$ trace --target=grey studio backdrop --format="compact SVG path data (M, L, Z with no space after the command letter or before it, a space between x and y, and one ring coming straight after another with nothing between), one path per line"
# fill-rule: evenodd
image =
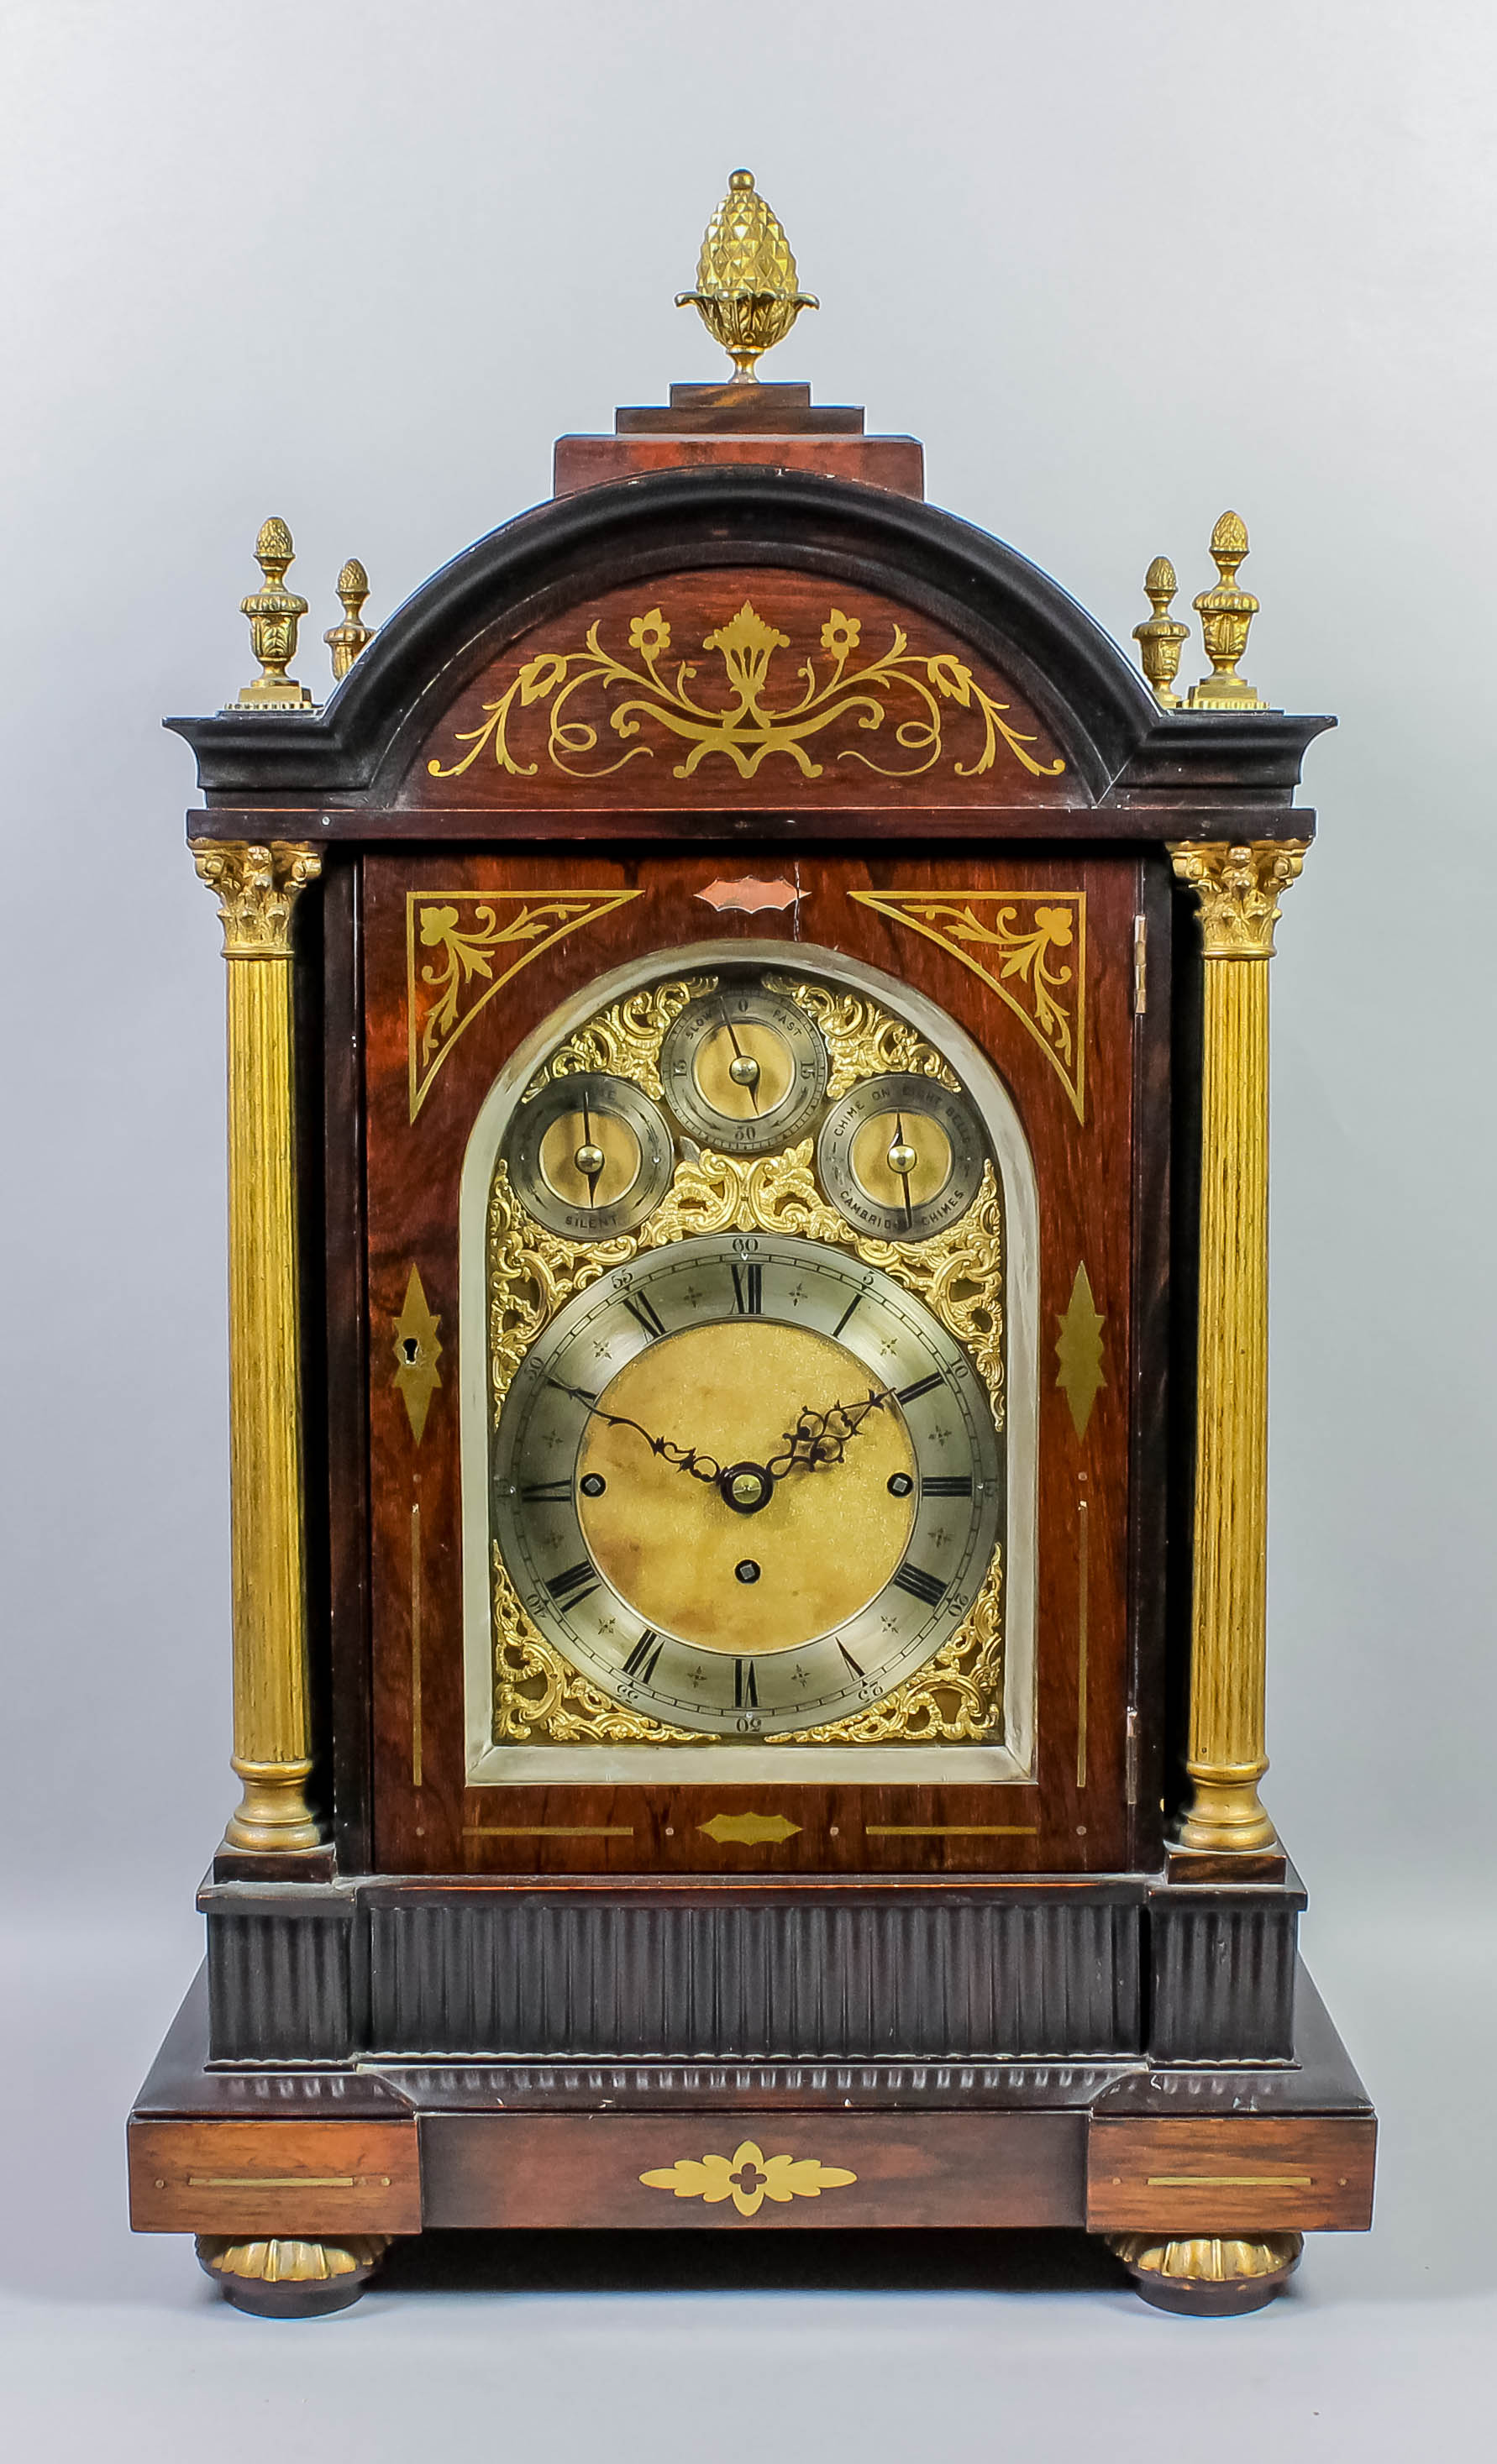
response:
M1078 2440L1105 2415L1119 2456L1188 2433L1200 2387L1287 2454L1329 2453L1338 2425L1376 2455L1474 2418L1477 2340L1492 2323L1492 2146L1479 2116L1492 1998L1493 1050L1497 884L1490 787L1497 23L1481 0L982 4L395 0L5 0L5 659L4 1754L5 2089L0 2403L51 2454L177 2455L218 2433L252 2387L271 2427L316 2400L328 2453L403 2453L428 2352L454 2431L505 2371L519 2454L704 2437L716 2455L907 2453L914 2437L985 2455L997 2401ZM819 2307L762 2282L718 2288L368 2300L342 2327L274 2331L209 2310L186 2245L125 2237L121 2118L198 1953L191 1894L230 1807L222 972L215 917L182 845L192 764L159 715L214 708L252 673L240 601L260 519L286 517L312 614L296 671L322 693L335 573L351 553L368 565L374 621L466 542L548 493L551 438L715 369L696 323L671 307L729 168L751 165L821 298L772 366L926 442L931 498L1015 542L1126 640L1151 556L1173 556L1186 600L1212 578L1205 542L1224 505L1245 515L1262 607L1245 670L1273 701L1340 715L1307 765L1322 835L1286 906L1274 968L1269 1803L1311 1889L1307 1953L1385 2112L1378 2233L1315 2245L1293 2300L1223 2331L1154 2321L1107 2290L826 2292Z

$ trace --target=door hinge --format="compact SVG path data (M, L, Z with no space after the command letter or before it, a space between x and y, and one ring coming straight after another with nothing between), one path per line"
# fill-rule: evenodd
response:
M1134 939L1133 1008L1134 1016L1143 1015L1147 1005L1147 917L1140 913L1134 917Z
M1131 1808L1136 1806L1138 1793L1139 1736L1139 1715L1136 1708L1129 1708L1126 1717L1125 1765L1125 1796L1127 1805Z

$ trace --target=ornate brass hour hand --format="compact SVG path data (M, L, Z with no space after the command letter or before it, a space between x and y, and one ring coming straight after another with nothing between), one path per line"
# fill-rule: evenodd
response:
M591 1415L598 1418L607 1426L631 1428L644 1438L651 1452L661 1460L710 1485L719 1484L723 1476L723 1468L714 1458L652 1434L632 1418L610 1413L601 1408L596 1397L584 1390L553 1378L549 1382L560 1391L584 1405Z

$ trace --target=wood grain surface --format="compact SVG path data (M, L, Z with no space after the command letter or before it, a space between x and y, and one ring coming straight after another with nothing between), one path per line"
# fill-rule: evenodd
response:
M1134 858L1092 851L1030 858L817 856L800 864L798 907L717 916L699 895L725 869L715 856L590 857L558 869L540 855L367 856L363 868L374 1708L377 1870L409 1873L557 1871L763 1873L1118 1870L1128 1859L1125 1775L1133 1277L1133 968L1138 869ZM889 1780L875 1789L801 1784L787 1747L783 1780L752 1790L755 1811L784 1814L801 1828L780 1846L715 1842L701 1828L717 1812L741 1806L726 1753L721 1786L464 1788L456 1337L458 1302L457 1194L466 1143L475 1113L508 1053L563 1000L632 956L709 941L781 940L791 961L798 940L859 957L929 994L985 1049L1013 1095L1033 1153L1040 1193L1039 1786L927 1788ZM1035 1035L959 958L849 897L852 890L1083 891L1088 901L1085 1119ZM414 893L558 891L638 891L600 926L581 928L522 967L451 1045L411 1121L407 1002L407 898ZM394 1384L393 1328L414 1265L449 1347L419 1445ZM1057 1327L1083 1262L1103 1326L1105 1382L1080 1439L1057 1381ZM422 1540L422 1779L412 1781L411 1507L419 1505ZM1090 1520L1085 1783L1079 1782L1079 1501ZM474 1836L502 1826L610 1836L503 1838ZM1028 1838L984 1836L1005 1825L1034 1826Z

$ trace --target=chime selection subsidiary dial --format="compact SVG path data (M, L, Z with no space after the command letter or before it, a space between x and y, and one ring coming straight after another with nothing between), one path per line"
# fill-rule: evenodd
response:
M702 1143L724 1155L753 1154L785 1147L812 1120L825 1098L828 1070L826 1049L816 1027L793 1001L752 982L729 982L690 1003L671 1023L661 1045L660 1071L667 1098L682 1125Z
M506 1145L511 1177L527 1211L548 1228L573 1241L606 1240L635 1229L656 1206L670 1185L673 1164L673 1141L661 1111L631 1082L605 1073L581 1073L557 1077L520 1108Z
M890 1073L863 1081L835 1105L824 1123L818 1142L818 1163L826 1192L849 1223L868 1236L891 1242L921 1242L947 1228L964 1214L980 1189L986 1144L971 1102L935 1081L909 1073Z
M964 1350L903 1286L848 1254L799 1238L714 1236L678 1241L604 1275L561 1309L520 1365L502 1409L494 1450L494 1526L511 1580L537 1626L575 1666L618 1701L677 1726L726 1738L777 1735L838 1718L876 1701L919 1667L958 1626L985 1581L998 1537L1002 1476L991 1402Z

